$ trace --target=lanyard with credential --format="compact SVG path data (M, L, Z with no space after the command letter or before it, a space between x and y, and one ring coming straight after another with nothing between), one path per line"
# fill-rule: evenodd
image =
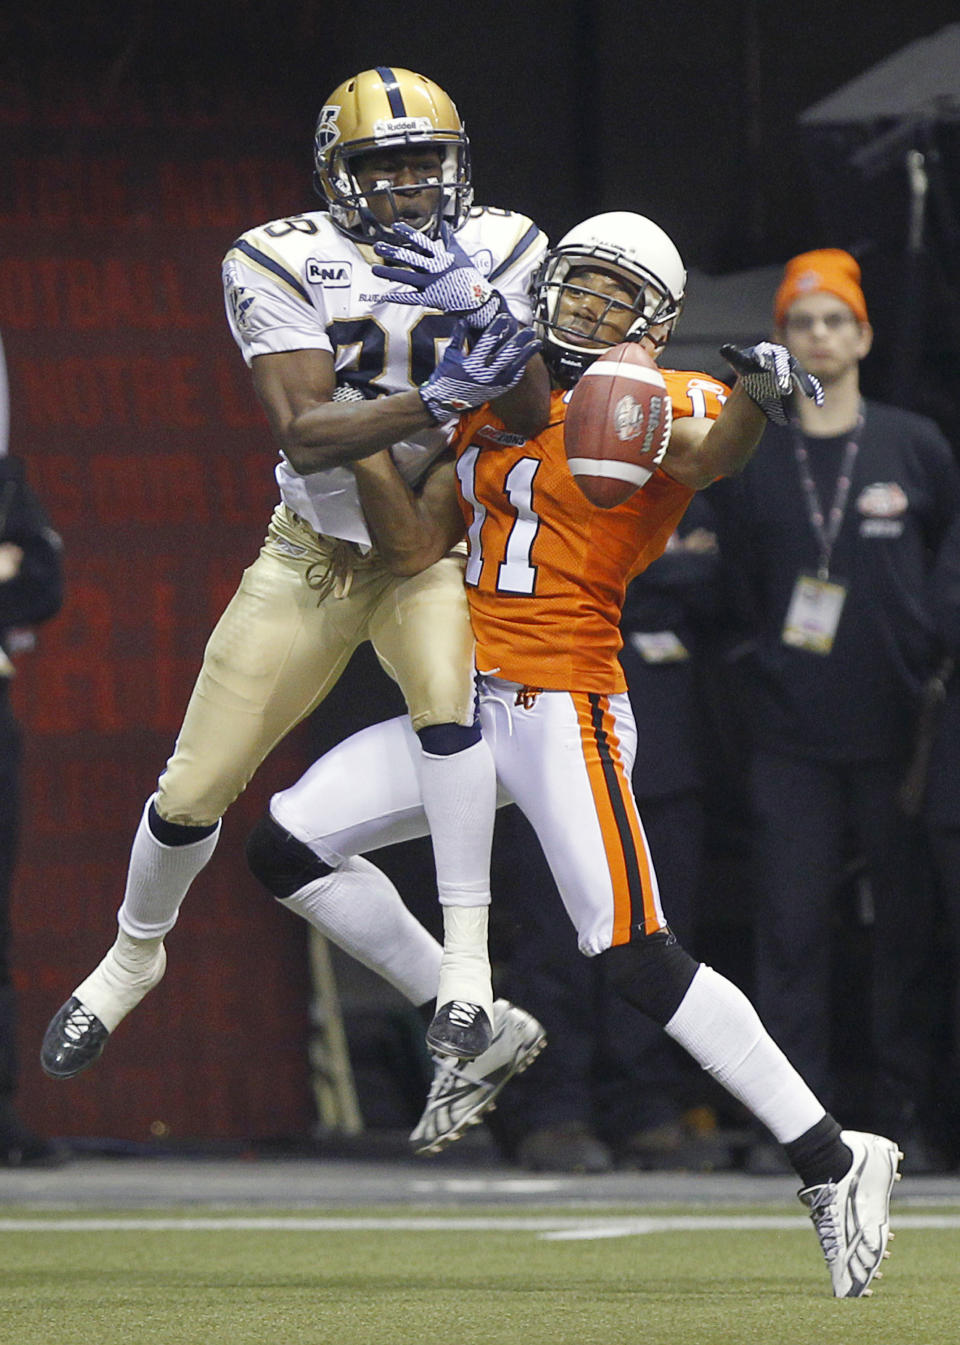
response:
M829 516L825 519L818 491L810 469L809 454L797 421L791 421L794 451L810 522L820 547L818 578L825 581L828 577L832 550L845 516L855 462L865 421L865 409L861 400L857 421L843 450L834 497Z

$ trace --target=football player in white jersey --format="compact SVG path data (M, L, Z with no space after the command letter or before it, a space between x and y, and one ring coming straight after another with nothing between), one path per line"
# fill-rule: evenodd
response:
M280 495L264 545L210 637L180 733L134 836L116 942L50 1021L40 1058L51 1077L70 1078L97 1060L109 1035L165 973L165 943L190 884L214 853L222 816L277 741L320 704L361 642L370 640L381 664L401 688L422 749L422 782L433 838L443 910L485 916L496 783L492 760L475 722L471 632L462 579L463 557L455 550L413 579L393 576L372 547L362 508L359 460L389 447L405 477L425 494L448 439L444 427L458 411L496 397L510 425L526 435L547 421L549 380L530 329L530 280L546 249L543 233L522 214L472 205L468 142L455 106L437 84L408 70L380 67L357 74L334 90L320 113L315 140L315 179L326 209L273 221L240 236L222 263L227 316L281 452L276 472ZM509 1027L513 1006L493 1005L488 968L475 960L470 986L481 1036L459 1054L479 1055ZM299 886L301 853L280 827L260 839ZM465 984L451 938L452 975ZM398 251L416 262L414 269L397 269ZM423 997L437 997L436 977Z

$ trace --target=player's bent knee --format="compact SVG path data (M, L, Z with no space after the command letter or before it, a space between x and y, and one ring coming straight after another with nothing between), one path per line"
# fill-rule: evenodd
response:
M246 858L250 870L275 897L282 900L289 897L310 882L330 874L334 869L320 859L307 845L296 838L267 813L254 827L246 841Z
M627 944L614 946L600 954L601 963L611 986L626 1000L662 1026L670 1021L684 997L700 964L683 949L671 932L663 931Z
M463 725L456 723L435 724L416 730L423 751L433 756L449 756L465 750L480 741L481 735L479 724Z

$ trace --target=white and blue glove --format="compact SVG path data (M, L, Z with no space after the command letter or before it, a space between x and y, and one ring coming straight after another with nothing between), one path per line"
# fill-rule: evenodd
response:
M443 224L440 239L432 239L399 221L393 231L408 240L405 247L382 241L374 244L374 252L397 265L389 266L375 265L371 270L380 278L409 286L410 289L384 294L385 301L408 305L417 305L464 317L469 327L477 330L485 328L505 305L502 297L479 271L457 242L449 225Z
M773 424L784 425L789 424L789 400L795 390L819 406L824 402L820 382L802 367L784 346L765 342L754 346L741 348L728 343L720 346L720 353L734 369L744 390Z
M541 349L541 343L531 329L519 327L515 319L506 312L497 316L477 339L473 349L466 353L464 347L468 333L467 322L461 318L455 326L449 346L430 378L418 390L430 414L439 424L464 411L494 400L509 391L520 381L527 363Z

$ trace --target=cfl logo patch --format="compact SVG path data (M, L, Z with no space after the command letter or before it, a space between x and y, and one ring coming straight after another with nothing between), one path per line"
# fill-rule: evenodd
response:
M255 304L255 295L238 285L231 285L227 292L228 299L237 328L242 331L247 330L248 322L248 310Z
M342 261L332 262L309 258L306 264L305 276L309 283L322 286L326 288L341 288L350 287L352 280L352 263Z

